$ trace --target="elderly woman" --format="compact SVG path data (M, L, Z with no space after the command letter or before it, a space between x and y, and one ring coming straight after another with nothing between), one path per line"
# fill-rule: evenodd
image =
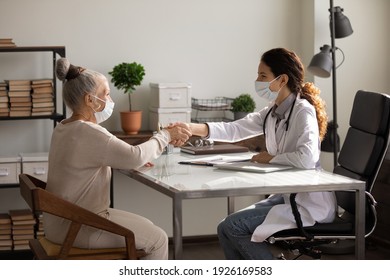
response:
M109 190L111 174L111 168L126 169L131 169L146 165L151 165L150 161L158 157L169 143L180 145L189 139L190 133L187 129L180 127L167 128L163 129L146 142L136 146L132 146L117 138L98 124L109 118L112 113L114 104L110 96L109 84L105 76L98 72L71 65L66 58L62 58L57 61L56 70L57 77L64 82L63 89L63 100L72 111L72 115L57 125L53 133L49 155L49 168L47 184L47 190L69 201L87 209L132 230L135 234L136 247L145 250L147 254L146 259L168 259L168 245L166 233L147 219L138 215L116 209L109 208ZM81 229L73 246L84 248L112 248L125 246L125 242L122 237L103 231L86 227ZM69 225L67 221L51 215L45 214L45 232L48 239L56 243L62 243Z

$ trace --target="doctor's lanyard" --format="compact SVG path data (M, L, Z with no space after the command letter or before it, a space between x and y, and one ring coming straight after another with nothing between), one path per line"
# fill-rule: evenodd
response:
M285 128L286 133L288 131L290 118L297 98L295 98L290 109L290 111L287 119L285 123L286 127ZM263 130L264 138L265 140L266 132L266 121L273 108L273 106L267 113L264 120L263 125Z

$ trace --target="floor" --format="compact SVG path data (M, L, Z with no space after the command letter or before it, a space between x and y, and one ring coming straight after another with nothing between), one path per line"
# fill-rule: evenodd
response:
M222 251L217 240L208 241L196 242L193 241L189 242L184 241L183 252L183 259L188 260L223 260L224 256ZM372 244L366 244L366 260L390 260L390 249L383 248L379 246ZM354 260L355 258L354 253L350 254L323 254L321 259L326 260ZM283 253L286 259L294 259L295 256L290 252L283 249L279 247L273 246L271 250L272 250L275 256L277 256L281 253ZM170 249L169 258L172 259L173 257L172 247L170 244ZM299 259L311 259L305 256Z

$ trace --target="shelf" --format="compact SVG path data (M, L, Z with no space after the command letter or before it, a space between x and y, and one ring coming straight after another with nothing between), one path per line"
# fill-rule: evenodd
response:
M11 250L9 251L0 251L0 260L32 260L33 258L33 254L31 250Z
M19 188L19 184L0 184L0 189L17 188Z
M25 46L21 47L0 47L0 52L52 52L56 53L62 57L65 57L65 46Z
M63 114L56 113L56 114L49 115L43 116L33 116L15 117L0 117L1 122L2 121L11 120L20 120L37 119L46 119L55 120L58 122L65 118Z

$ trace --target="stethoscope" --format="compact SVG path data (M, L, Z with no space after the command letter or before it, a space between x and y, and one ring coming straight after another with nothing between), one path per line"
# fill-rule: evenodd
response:
M289 127L289 123L292 112L296 102L297 97L296 97L293 102L292 106L291 106L289 114L285 123L285 131L287 132ZM263 130L264 138L266 135L266 121L273 108L272 106L271 108L267 113L264 120L263 125Z

